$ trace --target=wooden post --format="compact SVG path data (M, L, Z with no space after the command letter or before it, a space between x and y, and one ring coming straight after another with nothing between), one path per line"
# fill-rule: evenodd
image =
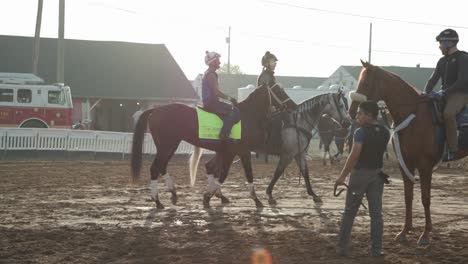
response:
M33 47L32 64L32 73L36 75L37 75L38 71L38 65L40 49L40 34L42 17L43 1L44 0L38 0L38 5L36 21L35 35Z
M369 42L369 53L368 62L371 63L372 47L372 23L370 23L370 27Z
M65 0L60 0L59 5L59 30L58 35L57 56L57 82L60 83L64 83L64 33L65 11Z

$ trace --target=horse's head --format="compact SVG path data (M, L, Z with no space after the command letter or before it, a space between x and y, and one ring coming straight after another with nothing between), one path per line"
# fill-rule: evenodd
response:
M350 96L352 100L351 107L350 105L349 113L352 118L355 118L357 110L359 103L368 100L376 101L377 102L383 99L380 90L382 85L380 83L382 80L382 75L383 71L379 70L381 69L367 62L364 62L361 60L363 67L362 71L361 71L356 92L352 92Z
M322 112L328 114L332 118L340 123L343 127L348 128L351 123L348 113L348 103L346 98L343 92L340 91L336 93L331 93L327 94L326 98L328 102L323 109Z

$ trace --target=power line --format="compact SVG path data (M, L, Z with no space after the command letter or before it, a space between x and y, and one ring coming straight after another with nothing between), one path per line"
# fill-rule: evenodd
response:
M359 50L363 50L363 47L358 47L338 45L326 43L322 43L312 42L302 39L295 39L265 34L261 34L244 31L237 31L238 33L243 35L247 37L251 37L274 40L314 46L329 48L342 49ZM87 2L91 4L100 6L104 8L114 9L114 10L132 14L135 15L142 15L146 16L147 14L143 12L116 6L110 4L97 1L92 1L88 0ZM274 4L293 7L297 8L308 9L322 12L326 12L352 16L367 17L367 16L356 15L348 13L341 12L315 8L305 7L284 3L266 0L260 0L258 1ZM408 52L401 51L382 50L373 50L373 52L380 53L389 53L405 55L432 56L440 56L435 54L424 53ZM221 28L217 29L211 29L211 30L220 32ZM193 21L187 24L193 25ZM203 30L210 30L210 28L206 28Z
M428 26L446 27L457 28L468 29L468 27L466 26L452 25L448 25L432 23L415 21L407 20L396 19L381 17L365 15L332 10L317 8L304 6L287 3L267 0L259 0L259 1L275 5L283 6L301 9L319 12L325 13L329 13L354 17L379 20L394 22L402 23L413 24Z

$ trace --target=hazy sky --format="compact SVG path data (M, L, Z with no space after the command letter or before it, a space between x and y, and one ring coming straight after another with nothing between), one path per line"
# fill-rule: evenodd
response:
M434 67L441 54L434 37L449 25L458 31L461 38L458 48L468 50L468 22L467 18L468 1L423 1L397 0L387 1L371 0L355 1L333 0L321 1L275 0L268 1L258 0L168 0L66 0L65 38L107 40L165 44L190 80L206 69L203 60L205 50L215 50L222 54L222 62L227 62L227 46L225 39L231 25L231 63L238 64L243 72L257 75L261 70L260 60L265 51L270 51L279 58L276 75L308 76L327 77L341 65L359 65L359 59L368 59L369 23L373 23L373 46L372 63L379 65L414 66L419 63L424 67ZM11 35L33 36L37 9L37 0L1 0L0 34ZM57 37L58 25L58 0L45 0L41 37ZM410 21L418 23L400 22Z

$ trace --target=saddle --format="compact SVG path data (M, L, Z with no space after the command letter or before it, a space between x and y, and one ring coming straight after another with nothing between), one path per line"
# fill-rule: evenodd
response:
M439 94L433 93L431 95L431 99L428 103L431 110L433 124L435 125L436 141L442 149L445 144L446 137L445 134L445 124L443 116L443 113L446 102ZM465 152L468 148L468 107L466 106L456 115L458 133L458 143L460 151Z
M221 117L215 113L209 112L204 109L200 107L195 107L198 121L198 136L200 140L209 141L219 141L219 134L223 125L223 122ZM230 137L233 140L241 140L241 120L232 126Z
M431 95L431 98L429 102L432 114L433 121L435 125L442 126L444 126L445 121L444 123L443 112L445 108L446 104L446 103L443 97L436 93L435 93ZM466 106L456 115L457 125L458 129L460 130L461 128L468 127L468 107Z

